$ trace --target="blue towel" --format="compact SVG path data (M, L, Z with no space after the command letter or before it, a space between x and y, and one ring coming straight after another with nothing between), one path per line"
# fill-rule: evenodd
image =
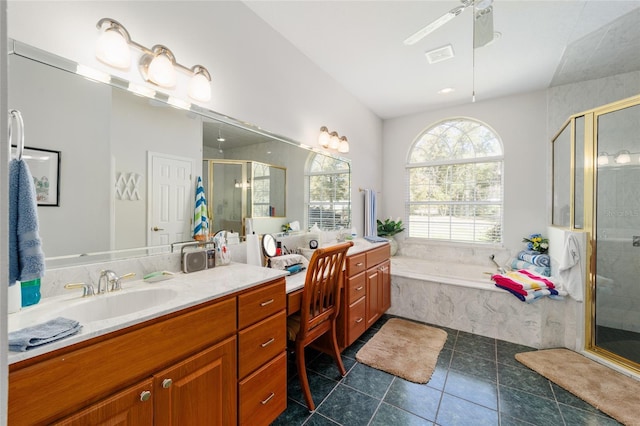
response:
M529 262L523 260L513 259L511 262L510 266L512 270L524 269L529 270L541 275L549 277L550 275L550 268L548 267L535 265Z
M205 191L203 185L202 178L198 176L196 185L195 204L193 226L193 236L195 240L205 241L208 240L209 234L209 225L207 211L207 204L205 196Z
M13 159L9 165L9 286L18 281L30 281L44 276L45 269L44 254L42 250L38 229L37 204L36 193L32 176L25 161Z
M9 350L16 352L23 352L77 333L82 327L79 322L74 320L59 317L41 324L8 333Z
M545 267L550 267L550 259L549 255L543 254L538 253L540 252L534 251L522 251L518 254L517 258L535 265Z

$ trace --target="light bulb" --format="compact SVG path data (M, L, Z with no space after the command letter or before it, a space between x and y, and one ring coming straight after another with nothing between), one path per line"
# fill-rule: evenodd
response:
M344 136L340 138L340 143L338 147L338 152L343 153L348 153L349 151L349 144L346 137Z
M325 148L327 148L329 145L330 136L327 127L323 126L320 130L321 132L319 136L318 141L319 145Z
M176 86L177 78L176 71L171 60L164 53L160 53L153 58L148 67L147 76L150 81L160 86L170 88Z
M618 153L614 161L618 164L626 164L630 162L631 161L630 154L628 151L625 150Z
M336 131L330 133L329 148L335 150L337 150L340 144L340 140L338 135Z
M211 99L211 87L210 82L207 78L203 73L195 73L191 78L189 82L188 91L189 96L194 99L199 101L206 102Z
M131 55L129 46L123 35L115 29L106 29L99 38L96 45L96 57L105 64L122 69L129 69L131 62Z

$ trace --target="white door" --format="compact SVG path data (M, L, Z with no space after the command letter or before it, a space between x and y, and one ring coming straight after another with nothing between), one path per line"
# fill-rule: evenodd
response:
M194 185L192 178L193 159L158 153L148 152L149 194L149 212L147 238L148 246L162 245L191 240L191 219L193 215Z

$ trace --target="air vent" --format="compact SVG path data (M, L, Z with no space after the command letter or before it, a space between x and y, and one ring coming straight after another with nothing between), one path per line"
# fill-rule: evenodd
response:
M436 63L453 58L455 56L453 50L452 45L450 44L424 53L425 54L429 63L432 64Z

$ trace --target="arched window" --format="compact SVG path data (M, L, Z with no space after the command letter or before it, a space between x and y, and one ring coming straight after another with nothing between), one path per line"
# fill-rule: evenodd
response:
M307 164L306 177L307 190L306 209L306 223L311 227L314 223L324 230L332 230L349 226L351 218L350 205L350 166L348 162L326 155L314 153L310 157Z
M406 212L408 237L474 243L498 243L502 241L503 195L503 155L502 144L497 134L485 124L469 118L454 118L440 122L429 128L419 136L410 149L406 166L407 185Z

